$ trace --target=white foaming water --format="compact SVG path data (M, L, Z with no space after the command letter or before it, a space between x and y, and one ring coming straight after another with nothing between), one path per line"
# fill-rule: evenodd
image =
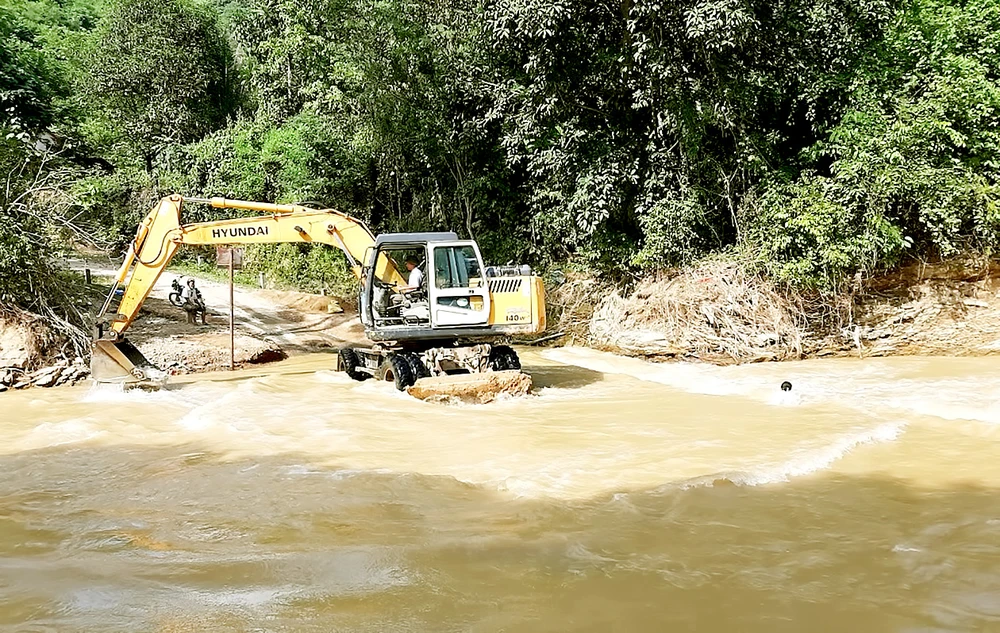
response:
M107 384L93 383L80 401L84 403L99 404L130 405L135 404L192 405L198 403L198 395L195 390L176 387L154 390L147 390L136 388L130 388L120 384Z
M569 349L541 353L561 364L539 362L538 352L525 352L526 364L541 385L533 395L481 405L444 405L418 401L380 381L356 382L329 370L329 358L315 358L320 371L277 372L261 377L218 375L188 377L164 391L150 393L109 388L54 391L47 407L48 391L23 410L25 424L10 424L8 450L16 451L74 442L114 445L190 446L222 459L291 458L311 472L385 472L444 476L516 497L584 497L607 492L657 489L661 486L708 485L723 477L739 485L778 483L832 468L855 471L882 467L863 447L895 442L913 419L898 412L939 406L943 414L963 415L948 405L969 390L951 375L950 393L940 394L927 386L947 382L934 373L909 372L904 361L888 365L833 362L775 364L725 368L677 363L660 365L590 351ZM784 378L794 383L790 393L779 390ZM589 372L563 366L567 360L587 368ZM13 400L25 403L27 394L13 394Z
M682 484L682 488L712 485L722 479L736 485L755 486L785 482L797 477L805 476L828 469L836 462L845 457L858 447L895 441L900 437L907 427L907 423L901 421L879 425L873 429L863 430L834 439L831 444L819 448L796 451L790 459L779 464L767 464L753 470L726 472L694 478Z
M583 348L559 348L544 352L543 356L552 360L610 374L619 374L697 394L744 397L775 406L832 405L868 412L873 410L903 412L937 417L948 420L973 420L1000 425L1000 364L987 359L976 359L988 368L976 374L975 380L961 380L949 377L908 378L900 366L909 363L916 367L930 366L953 359L865 359L839 359L832 361L807 361L720 367L687 363L653 363ZM792 383L792 391L781 392L780 385L785 379Z
M486 486L515 497L571 496L592 491L689 480L704 465L731 465L734 482L752 485L775 482L824 468L854 447L884 436L879 430L828 439L797 431L759 453L745 443L773 432L758 419L722 416L723 426L694 418L677 420L669 424L657 414L657 389L637 389L622 379L596 380L583 387L547 387L538 395L481 405L440 405L415 400L384 383L351 381L336 373L323 371L313 374L187 384L167 394L114 394L113 399L132 399L137 404L169 404L179 408L173 423L175 441L203 441L228 455L237 456L305 453L344 472L416 472L450 476L467 483Z
M544 351L543 357L562 363L608 374L623 374L642 380L654 382L678 388L688 392L707 395L740 395L747 391L746 386L736 384L732 381L719 375L719 368L688 363L670 363L658 364L598 351L587 348L571 347L563 347Z
M201 402L177 421L177 426L191 430L203 430L236 419L244 418L243 412L249 409L255 396L256 386L254 380L248 380L214 397Z
M922 549L900 544L896 544L892 549L893 552L898 553L904 553L921 552Z
M871 430L866 430L838 438L829 446L799 455L773 469L765 469L760 472L749 474L746 480L742 482L748 485L757 485L787 481L791 478L803 476L824 470L859 446L888 442L898 439L908 425L904 422L885 423Z
M930 383L917 381L900 381L887 387L884 392L888 406L901 410L937 417L946 420L974 420L996 425L1000 423L1000 401L994 394L1000 394L1000 382L985 376L982 381L978 380L974 383L948 380L934 381Z
M84 418L77 418L58 422L44 422L35 427L24 437L17 441L17 445L20 450L33 450L83 442L97 438L105 433L92 419Z
M351 385L355 382L343 372L338 372L327 370L323 370L321 371L317 371L314 375L316 379L320 382L332 384Z
M778 391L773 393L767 401L768 404L776 406L797 406L802 404L802 398L800 394L790 391Z

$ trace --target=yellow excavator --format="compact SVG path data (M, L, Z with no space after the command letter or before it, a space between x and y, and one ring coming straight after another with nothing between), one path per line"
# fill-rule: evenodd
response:
M341 249L360 282L358 309L370 347L340 349L337 366L356 381L375 377L392 382L402 391L421 377L520 369L519 358L505 342L510 336L537 334L545 329L545 302L543 281L526 266L485 266L476 241L459 239L455 233L393 233L374 236L362 221L336 210L215 198L205 199L173 195L160 200L141 223L98 317L92 351L91 370L94 381L147 386L161 384L165 374L149 362L124 336L156 282L181 245L227 245L261 243L324 243ZM185 204L206 204L216 208L258 212L262 215L186 224L181 223ZM420 271L413 286L402 274L403 267ZM115 310L110 311L121 286L125 286Z

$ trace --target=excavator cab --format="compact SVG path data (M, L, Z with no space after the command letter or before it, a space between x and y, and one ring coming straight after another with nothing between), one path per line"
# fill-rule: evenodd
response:
M361 313L367 336L374 340L404 340L453 335L468 328L481 329L489 326L491 299L481 255L475 241L459 240L454 233L381 234L367 253L362 275ZM415 276L420 278L420 283L401 286L393 278L378 271L399 270L403 275L408 261L415 264L413 271L408 271L411 279Z
M372 294L371 302L373 322L379 325L398 324L414 326L428 326L430 322L430 315L427 299L426 277L422 271L425 269L426 249L422 246L398 247L391 247L380 251L380 255L391 259L394 267L407 280L402 284L393 280L387 281L375 276L370 287Z

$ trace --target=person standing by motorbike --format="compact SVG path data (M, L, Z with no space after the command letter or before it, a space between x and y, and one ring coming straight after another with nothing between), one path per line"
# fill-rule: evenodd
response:
M200 291L196 288L194 278L189 278L186 285L181 293L182 305L187 314L187 323L196 323L199 312L201 316L201 323L207 326L206 315L206 307Z

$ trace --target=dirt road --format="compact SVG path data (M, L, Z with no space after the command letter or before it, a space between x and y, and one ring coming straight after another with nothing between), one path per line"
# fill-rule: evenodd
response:
M127 335L152 362L178 373L211 370L229 366L229 284L186 273L168 271L158 279L133 326L129 329ZM234 319L236 327L236 364L266 362L280 359L290 354L338 348L349 344L364 344L366 340L355 311L328 297L289 291L251 289L237 286L234 290ZM209 310L208 325L186 323L186 312L168 302L173 280L178 278L183 284L193 276ZM79 259L67 262L72 269L89 268L98 283L110 285L116 272L112 265Z

